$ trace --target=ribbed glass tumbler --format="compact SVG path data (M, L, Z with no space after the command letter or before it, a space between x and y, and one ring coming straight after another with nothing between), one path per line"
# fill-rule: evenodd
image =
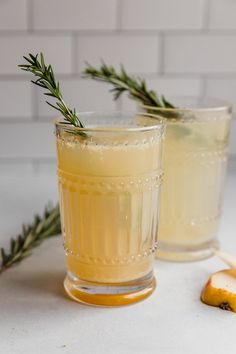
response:
M217 100L207 99L198 101L190 98L174 99L176 108L163 109L146 107L147 111L155 113L166 118L166 137L164 145L163 163L164 177L161 200L161 208L159 234L159 244L157 256L168 260L183 261L198 260L212 255L214 248L218 248L217 234L222 207L222 200L224 187L231 117L231 107Z
M64 284L66 291L70 297L77 301L100 306L117 306L129 304L143 299L150 295L155 288L155 279L153 273L153 264L157 243L158 212L159 190L162 178L161 160L164 129L163 120L154 115L116 112L110 113L94 113L80 113L86 128L77 128L56 120L56 129L59 189L62 226L68 271Z

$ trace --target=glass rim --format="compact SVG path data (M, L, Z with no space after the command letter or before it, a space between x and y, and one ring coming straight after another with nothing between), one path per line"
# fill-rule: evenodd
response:
M65 129L74 132L76 131L81 132L116 133L131 133L144 132L156 130L164 130L166 119L154 113L143 112L135 111L115 110L113 111L85 111L77 112L78 116L82 115L83 116L93 116L100 115L109 116L109 115L113 116L117 114L123 115L132 115L136 116L138 115L155 119L157 122L152 125L132 127L128 126L120 127L115 126L113 127L101 127L97 126L91 127L77 127L65 121L62 121L60 117L54 118L54 125L59 128Z
M232 111L232 104L224 100L214 97L207 96L202 98L201 98L194 96L182 95L184 96L175 96L171 97L174 99L187 100L197 100L197 99L201 100L202 99L204 103L205 102L213 102L207 107L197 107L193 105L189 107L175 107L173 108L149 106L147 105L140 105L141 108L150 109L150 108L155 111L166 112L200 112L198 113L205 112L218 112L227 111L231 113Z

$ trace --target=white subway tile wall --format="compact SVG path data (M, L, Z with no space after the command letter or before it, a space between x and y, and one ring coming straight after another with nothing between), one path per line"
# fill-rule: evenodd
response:
M93 81L88 79L72 78L66 79L62 78L60 81L63 91L63 95L67 103L71 106L75 106L82 111L100 110L104 110L104 106L106 110L114 110L119 107L117 107L117 103L113 101L110 94L107 86L99 82ZM37 88L39 87L34 87L33 90L35 92L37 103L38 101L37 107L36 116L43 118L51 118L55 117L55 110L45 103L45 96L43 96L43 89Z
M83 70L86 61L93 65L99 65L101 60L102 59L108 63L117 67L118 68L122 62L126 69L126 70L132 73L150 73L155 75L159 69L159 37L156 35L147 35L143 36L137 35L127 35L122 34L117 36L111 35L79 37L77 45L78 68L79 72Z
M41 122L20 122L16 123L8 122L2 122L0 130L0 161L10 159L17 160L38 159L43 158L47 159L55 155L55 146L53 136L53 127L51 123Z
M236 1L234 0L210 0L209 24L209 28L214 29L236 29L236 23L235 19L236 13Z
M236 107L236 76L232 77L224 78L207 78L206 83L206 95L208 96L215 97L219 97L224 100L227 100L233 104L234 108L235 111Z
M236 107L236 0L230 0L66 0L0 0L0 174L13 172L13 164L23 173L53 173L55 166L55 149L52 120L56 112L46 105L42 92L31 84L29 75L19 70L16 65L23 62L22 56L30 52L44 52L48 62L52 63L59 79L65 96L70 104L84 110L132 109L136 106L129 98L123 97L119 102L114 102L109 91L110 86L81 78L85 60L95 65L99 65L101 59L118 67L122 62L129 72L145 78L149 87L154 89L168 97L178 95L192 95L197 97L210 96L218 97L230 101ZM233 121L230 152L232 159L236 159L236 121Z
M117 5L116 0L71 0L67 1L63 0L33 0L33 16L34 20L33 24L33 28L37 30L116 30L116 9Z
M204 0L180 0L176 1L170 0L123 0L122 17L121 21L123 29L146 29L167 30L174 29L172 30L184 29L188 30L193 29L200 29L203 27L204 15Z
M0 30L27 30L27 0L1 0L0 3Z
M72 37L69 35L50 35L24 34L10 33L1 35L1 30L0 32L0 46L1 50L0 59L0 75L22 75L22 71L18 68L18 64L23 62L22 56L30 52L36 52L43 51L48 61L53 64L56 72L60 74L72 74ZM1 7L1 0L0 5Z
M4 80L0 80L0 112L2 118L10 118L8 119L16 118L17 120L21 119L32 119L33 111L31 83L27 80L21 80L19 81L7 79L2 79ZM1 130L1 124L0 127Z
M165 43L165 58L164 69L165 73L194 73L205 74L216 73L229 73L236 72L236 62L235 58L236 48L236 35L227 35L205 34L195 34L191 35L187 34L175 35L167 36Z

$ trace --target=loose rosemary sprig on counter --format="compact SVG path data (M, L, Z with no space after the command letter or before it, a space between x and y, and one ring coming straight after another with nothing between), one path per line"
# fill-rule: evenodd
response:
M76 110L68 108L63 98L61 91L59 82L56 81L53 69L51 65L46 65L44 58L43 53L38 54L34 55L29 53L28 57L24 56L23 58L27 61L27 64L18 65L24 71L30 72L38 78L38 79L34 81L32 80L33 83L47 90L44 94L51 97L55 98L57 100L55 105L47 101L46 100L47 104L59 111L63 115L65 120L69 123L76 127L84 128L84 125L76 113Z
M20 262L24 259L31 254L32 249L36 247L41 244L44 240L57 235L61 233L61 227L59 207L58 205L53 208L46 208L43 217L36 215L33 223L27 226L23 225L22 233L15 238L16 239L12 238L10 242L10 249L8 252L3 248L0 249L0 273L1 273L15 264Z
M83 76L89 78L99 81L109 83L114 87L110 91L114 93L114 99L116 100L125 92L127 92L130 98L139 102L146 106L151 106L161 108L175 108L163 95L159 96L156 92L152 90L148 90L146 84L145 80L138 77L130 76L126 71L122 65L119 74L114 67L107 65L103 62L99 69L94 68L94 67L87 63L87 66L83 72Z

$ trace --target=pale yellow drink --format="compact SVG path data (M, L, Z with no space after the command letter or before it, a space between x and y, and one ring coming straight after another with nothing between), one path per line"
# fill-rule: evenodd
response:
M167 118L166 134L163 163L164 177L161 199L161 210L159 232L159 246L157 255L163 258L177 260L192 260L206 257L212 254L212 249L218 245L216 237L222 208L222 200L225 177L229 136L231 113L229 107L221 107L213 109L177 110L170 112L178 117L174 119Z
M86 137L61 130L57 135L58 169L61 212L68 271L81 280L99 283L120 283L133 281L144 277L152 272L154 254L157 242L157 233L159 188L162 174L161 169L161 154L162 132L158 129L143 128L143 131L125 131L125 128L117 127L118 131L109 131L113 126L106 125L99 130L86 131ZM139 117L140 123L143 118ZM147 123L151 124L152 119Z

